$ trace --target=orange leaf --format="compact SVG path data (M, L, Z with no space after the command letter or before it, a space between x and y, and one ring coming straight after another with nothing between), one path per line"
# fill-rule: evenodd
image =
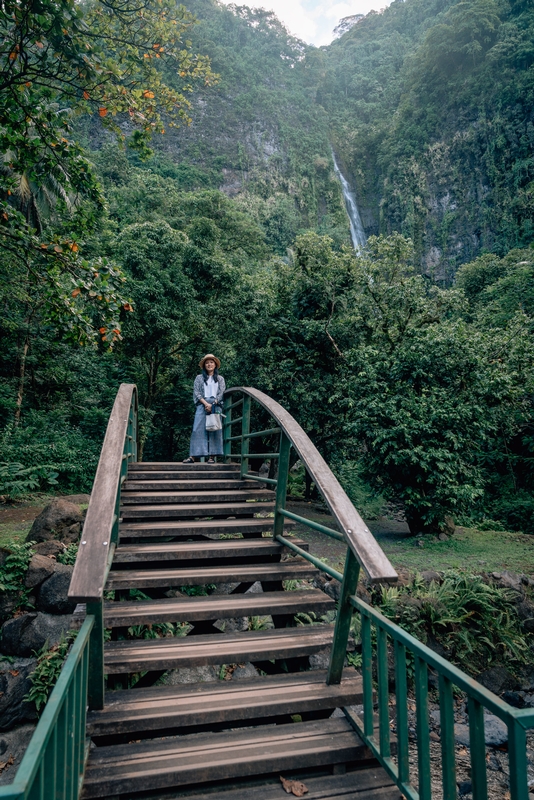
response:
M5 211L4 213L3 211L2 216L4 220L8 220L8 215Z
M106 333L106 328L102 327L99 329L99 333L104 334Z
M89 100L90 98L89 92L85 91L83 92L83 96L85 100Z
M62 253L63 252L62 248L58 245L57 244L54 248L54 251L58 253Z
M77 252L79 249L78 245L76 243L72 243L72 244L70 247L70 248L72 252Z
M150 99L154 98L155 96L154 92L147 90L143 92L143 97Z
M108 112L107 108L103 107L100 107L98 111L100 117L104 117L106 116Z
M44 47L43 43L42 43L38 41L35 42L35 43L37 47L41 49L42 48Z
M288 794L292 794L297 797L301 797L309 791L305 784L303 782L295 780L289 780L284 778L280 775L280 780L282 784L283 788Z
M113 329L113 333L118 334L116 335L120 335L120 329Z
M76 297L77 296L81 293L81 289L80 288L76 288L72 293L72 297Z
M153 49L155 49L155 50L159 48L160 48L160 44L158 43L153 45Z

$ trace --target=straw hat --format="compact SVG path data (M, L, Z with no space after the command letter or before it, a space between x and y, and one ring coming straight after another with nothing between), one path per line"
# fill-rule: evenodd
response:
M221 363L219 359L214 355L210 353L208 353L203 357L199 363L199 367L202 369L204 368L204 364L206 360L211 359L215 362L217 369L219 369L221 365Z

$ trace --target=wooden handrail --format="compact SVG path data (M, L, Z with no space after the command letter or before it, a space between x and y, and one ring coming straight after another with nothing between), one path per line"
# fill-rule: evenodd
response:
M348 545L372 582L395 582L398 578L397 574L384 553L323 458L300 425L296 421L280 404L262 392L252 387L231 387L225 392L226 396L236 392L241 392L253 398L268 411L288 437L324 499L330 511L337 522Z
M124 447L127 440L130 412L133 404L134 416L137 410L137 390L135 384L121 384L116 397L109 421L97 469L77 557L69 589L68 598L75 602L97 602L101 600L107 575L112 547L112 534L118 511L117 501L123 464Z

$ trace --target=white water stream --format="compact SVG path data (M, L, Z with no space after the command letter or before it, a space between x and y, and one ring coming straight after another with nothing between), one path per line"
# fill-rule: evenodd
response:
M339 169L333 150L332 154L335 172L340 181L346 208L349 219L351 236L353 246L356 252L362 249L366 244L367 238L361 220L356 201L355 195L351 190L347 181Z

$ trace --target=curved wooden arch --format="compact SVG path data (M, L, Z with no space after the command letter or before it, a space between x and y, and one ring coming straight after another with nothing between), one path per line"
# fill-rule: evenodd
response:
M268 411L288 437L312 478L341 530L348 545L372 582L396 582L398 576L389 561L322 456L303 429L289 413L277 402L264 393L252 387L231 387L225 392L226 396L238 391L248 395Z

